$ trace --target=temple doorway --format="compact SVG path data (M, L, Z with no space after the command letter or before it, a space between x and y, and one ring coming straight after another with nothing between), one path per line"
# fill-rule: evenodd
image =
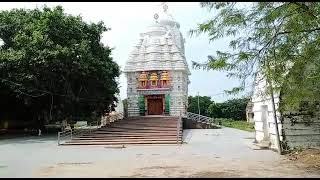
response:
M164 100L163 102L164 96L162 95L149 95L151 96L146 96L147 104L147 114L150 115L163 115L164 110L163 106L164 108Z

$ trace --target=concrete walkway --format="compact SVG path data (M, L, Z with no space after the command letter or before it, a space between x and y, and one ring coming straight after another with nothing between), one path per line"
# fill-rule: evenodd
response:
M124 148L97 146L57 146L56 136L40 137L27 137L4 140L0 140L0 177L320 177L320 175L315 173L305 171L277 154L277 153L270 150L256 150L252 149L253 133L243 131L229 128L221 129L196 129L184 131L184 140L187 144L164 146L128 146Z

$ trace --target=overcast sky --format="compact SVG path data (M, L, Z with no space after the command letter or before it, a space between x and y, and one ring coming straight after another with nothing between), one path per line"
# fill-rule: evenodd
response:
M31 9L37 7L42 7L46 4L49 7L60 5L64 7L65 13L75 15L81 15L86 22L94 22L103 21L107 27L111 27L111 30L103 34L102 42L106 45L115 48L112 55L113 59L119 64L122 71L134 44L140 33L144 31L146 27L153 22L153 15L158 11L162 10L159 2L72 2L0 2L0 10L9 10L13 8L26 8ZM189 95L195 95L199 92L201 96L211 96L213 101L220 102L233 97L222 94L223 90L230 89L238 84L239 80L227 78L225 73L221 72L206 71L200 70L193 70L191 66L191 60L201 62L206 61L208 54L215 54L215 50L226 50L228 47L228 42L223 39L209 43L208 38L204 35L197 37L189 37L187 32L198 24L211 17L212 13L207 12L207 10L200 7L199 2L168 2L168 12L172 14L175 19L180 23L180 30L186 40L185 47L186 58L191 72L189 88ZM126 77L122 74L120 78L120 93L121 99L126 98Z

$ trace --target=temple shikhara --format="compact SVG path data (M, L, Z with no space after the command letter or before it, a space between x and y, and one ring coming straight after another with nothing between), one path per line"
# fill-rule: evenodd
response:
M187 110L187 104L189 77L190 73L185 56L185 50L184 45L185 41L179 29L180 25L168 12L168 6L163 4L163 11L154 15L154 22L141 33L129 56L124 69L127 79L128 116L162 115L177 116L181 115L185 117Z

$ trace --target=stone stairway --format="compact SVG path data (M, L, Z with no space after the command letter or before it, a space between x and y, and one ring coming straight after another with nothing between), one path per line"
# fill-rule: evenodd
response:
M180 125L178 131L178 121L179 117L165 116L158 116L154 117L144 116L142 117L135 117L124 119L103 127L89 134L85 134L78 137L74 137L71 141L68 141L61 145L117 145L140 144L182 144L182 125Z

